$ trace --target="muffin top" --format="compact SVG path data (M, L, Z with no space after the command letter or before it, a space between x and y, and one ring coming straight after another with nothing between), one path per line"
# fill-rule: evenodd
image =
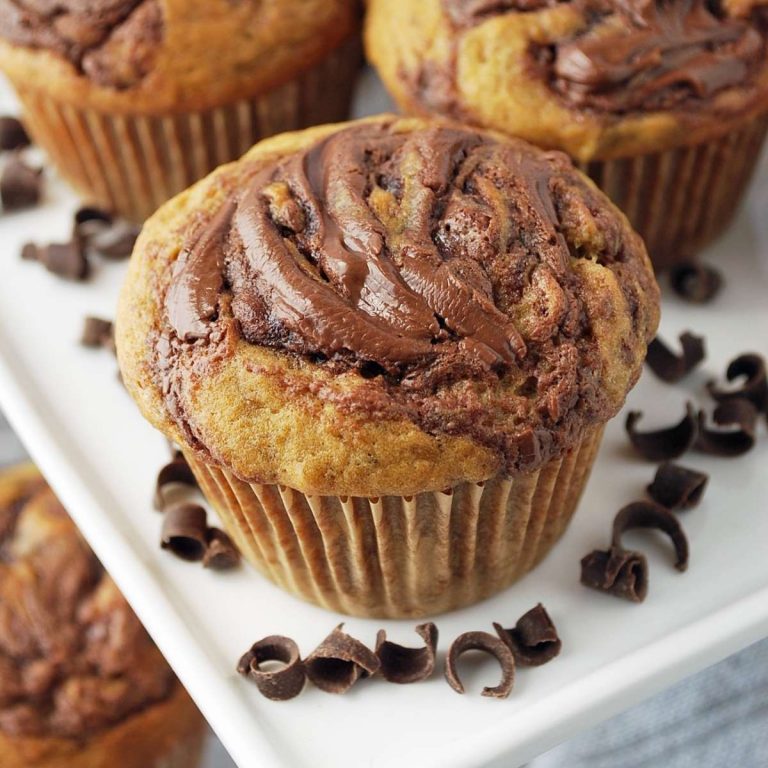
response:
M565 151L582 160L654 151L723 133L740 120L768 109L768 7L759 0L427 0L418 17L406 0L372 0L366 40L371 56L398 100L412 110L443 114L498 129ZM407 30L390 45L386 38L395 28Z
M146 225L135 250L118 312L117 343L124 381L147 417L162 431L247 480L284 484L307 493L372 496L444 489L464 480L480 481L500 471L508 475L531 471L573 446L585 432L615 414L636 378L657 322L657 289L642 242L611 203L560 153L545 153L523 142L443 123L383 116L342 126L327 126L262 142L239 162L223 168L162 208Z
M313 66L316 61L355 32L358 26L359 0L0 0L0 66L28 86L55 92L57 99L106 110L151 111L177 108L200 109L251 96L279 85Z
M153 703L166 699L176 687L175 677L129 607L77 531L55 496L32 466L24 466L0 474L0 731L19 737L54 737L80 739L116 724Z

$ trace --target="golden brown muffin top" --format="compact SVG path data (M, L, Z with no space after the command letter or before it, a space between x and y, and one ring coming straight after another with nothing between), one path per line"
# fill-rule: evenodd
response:
M26 87L55 93L57 99L106 111L154 113L176 109L204 109L263 92L284 83L309 68L359 29L359 0L0 0L0 66Z
M544 153L522 142L446 124L386 117L288 135L259 145L240 162L220 170L151 218L138 243L118 315L118 347L125 381L151 422L246 479L283 483L308 493L379 495L439 489L467 480L531 471L573 446L586 431L615 414L637 376L658 316L657 288L641 241L607 199L559 153Z
M5 471L0 477L0 730L12 736L82 738L109 727L171 694L176 682L172 672L109 577L77 531L59 502L34 467L27 466Z

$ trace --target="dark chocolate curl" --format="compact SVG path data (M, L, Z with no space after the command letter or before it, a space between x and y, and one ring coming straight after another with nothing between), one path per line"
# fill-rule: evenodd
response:
M268 636L255 643L240 659L237 668L238 673L254 681L262 695L274 701L285 701L297 697L302 691L305 683L306 675L297 644L292 639L282 636ZM261 665L267 662L280 662L285 666L276 670L262 670Z
M307 676L318 688L329 693L342 694L348 691L359 679L373 675L379 670L380 664L377 655L361 642L342 631L343 624L339 624L305 661Z
M484 687L481 695L496 698L507 698L514 687L515 669L515 658L509 646L501 639L485 632L474 631L461 634L451 645L446 658L445 671L445 676L448 683L457 693L463 694L465 689L458 675L457 664L459 657L466 652L476 650L489 654L497 660L502 670L502 680L496 687Z
M21 121L12 116L0 116L0 151L10 151L24 148L30 145L30 139Z
M680 297L687 301L694 303L706 303L714 299L721 289L723 282L721 274L712 267L695 262L685 262L673 267L670 274L670 284L674 292Z
M167 510L164 517L161 536L161 545L163 549L168 549L179 558L190 561L202 561L207 548L207 516L204 508L196 504L180 504Z
M182 454L161 468L157 476L155 492L153 502L155 509L162 512L168 500L165 498L167 486L174 485L182 485L194 488L198 487L197 481L192 471Z
M667 462L659 466L653 481L647 488L649 494L654 501L667 508L684 510L693 508L699 504L707 486L709 478L707 474L672 463Z
M87 316L84 321L84 324L80 342L83 346L91 348L105 348L115 353L115 343L112 322L101 318L91 316Z
M638 603L643 602L647 596L648 582L648 567L646 557L638 552L625 550L620 547L606 551L596 550L585 556L581 561L581 583L586 586L622 599Z
M380 674L387 680L394 683L405 684L421 681L430 677L434 671L438 636L438 630L435 624L431 622L419 625L415 629L416 633L424 640L425 646L421 648L415 648L405 647L387 640L385 629L380 630L377 635L376 653L380 662Z
M86 206L77 210L73 217L73 238L79 238L87 243L97 234L107 229L111 226L113 219L112 215L108 212L98 208Z
M38 246L33 243L27 243L22 247L21 258L25 260L38 261L49 271L62 278L80 281L85 279L89 273L89 265L83 249L82 242L76 238L68 243L52 244L42 247Z
M732 382L741 377L745 377L745 381L736 389L723 389L717 386L716 382L712 381L707 384L707 388L711 397L720 402L741 398L749 400L761 412L768 413L768 380L765 359L760 355L753 353L747 353L739 356L729 363L726 373L727 381Z
M735 457L745 454L754 447L756 440L756 426L758 412L753 403L745 398L726 400L717 405L713 414L713 422L719 426L732 427L726 430L714 430L707 428L705 411L699 411L699 433L695 446L700 452L722 457Z
M499 623L493 623L498 636L511 648L518 666L540 666L555 658L560 652L562 645L555 626L543 605L540 603L519 619L514 628L504 629Z
M639 411L632 411L628 413L625 426L631 442L635 449L646 459L653 461L664 461L679 457L692 447L696 440L698 429L698 421L692 403L686 403L686 415L679 423L671 427L649 432L637 432L635 427L644 414Z
M116 221L110 226L94 233L88 243L100 256L110 259L126 259L131 255L135 242L140 232L140 228L136 226L123 221Z
M623 549L621 540L624 533L629 530L641 528L657 529L667 534L671 539L675 549L676 557L675 567L682 572L688 568L689 551L687 538L678 520L668 509L649 501L636 501L625 506L617 513L613 524L612 549Z
M672 352L660 338L656 337L648 346L646 362L657 377L669 383L673 383L682 379L702 362L706 357L704 338L686 331L679 337L682 349L682 355L678 356Z
M34 206L39 203L42 191L42 170L30 167L19 156L12 156L5 164L0 175L0 201L4 210L9 211L17 210Z
M225 532L215 527L210 527L207 532L207 547L203 559L203 567L220 571L233 569L240 564L240 553L233 541Z

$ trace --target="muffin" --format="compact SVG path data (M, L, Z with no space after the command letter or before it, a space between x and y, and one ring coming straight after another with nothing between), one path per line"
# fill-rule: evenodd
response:
M361 60L358 0L59 0L55 3L36 0L0 0L0 66L18 91L29 130L65 176L89 201L141 222L162 203L221 164L241 156L256 140L276 133L347 117L353 85Z
M726 229L744 195L768 127L768 6L758 0L512 0L425 0L417 5L407 0L370 0L366 32L367 53L401 108L415 114L440 114L518 136L545 147L566 151L621 208L644 239L655 267L661 269L693 256Z
M193 768L198 764L205 727L201 716L126 603L35 468L26 464L0 473L0 764L5 768Z
M615 208L561 153L546 153L521 141L444 123L384 116L353 123L316 128L263 141L237 163L224 167L167 204L147 222L134 251L117 312L117 347L124 381L146 418L181 447L206 494L246 556L262 573L301 597L338 611L365 616L424 616L472 603L509 585L541 559L565 529L587 479L605 421L616 413L636 379L657 324L658 291L642 242Z

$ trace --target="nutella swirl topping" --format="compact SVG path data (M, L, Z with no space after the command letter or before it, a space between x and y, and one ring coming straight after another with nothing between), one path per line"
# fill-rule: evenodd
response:
M430 432L469 433L507 455L509 467L538 462L550 425L567 417L568 410L590 409L590 417L607 407L598 385L600 363L595 342L589 336L580 282L570 263L580 255L616 267L638 247L601 196L579 176L565 156L447 126L403 132L382 121L344 129L293 155L246 170L235 191L208 222L192 231L173 268L165 298L166 326L156 345L157 365L170 414L182 423L185 377L200 375L193 357L224 345L228 327L251 344L301 356L334 373L357 371L367 385L340 406L413 420ZM517 429L501 430L482 393L504 388L502 412ZM581 225L589 220L604 232L598 253L582 253ZM543 433L518 424L531 409ZM508 431L517 432L512 445L501 445Z

